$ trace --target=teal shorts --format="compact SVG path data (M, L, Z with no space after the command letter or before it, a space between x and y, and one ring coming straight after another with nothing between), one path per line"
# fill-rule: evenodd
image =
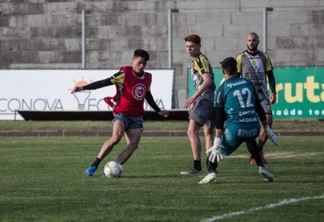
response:
M222 146L221 151L223 155L227 156L234 152L243 142L254 140L258 137L260 130L260 126L259 122L255 122L257 123L239 124L226 126L224 132L222 139Z

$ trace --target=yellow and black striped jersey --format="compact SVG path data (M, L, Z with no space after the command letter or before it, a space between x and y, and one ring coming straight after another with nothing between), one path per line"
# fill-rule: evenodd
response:
M268 97L267 86L267 72L272 71L272 65L269 57L267 53L259 51L255 54L251 54L246 51L242 52L243 53L238 54L236 59L237 61L237 71L241 76L241 77L251 80L255 88L259 95L260 99L264 98L263 97L267 98Z
M206 92L214 94L214 92L216 88L216 86L214 82L214 75L213 70L209 61L205 55L201 53L199 55L192 60L192 77L195 89L198 90L203 81L203 79L202 75L209 73L211 77L212 81L212 83L210 86L203 94L207 93Z

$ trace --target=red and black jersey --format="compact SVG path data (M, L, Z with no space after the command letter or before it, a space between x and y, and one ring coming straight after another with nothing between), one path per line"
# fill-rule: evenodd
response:
M119 72L110 79L112 83L116 86L117 94L113 97L106 97L105 100L109 105L113 107L113 114L120 113L124 113L130 116L140 116L144 115L144 102L147 92L150 91L150 87L152 79L152 74L147 72L140 76L136 75L133 71L131 66L124 66L126 67L121 67Z

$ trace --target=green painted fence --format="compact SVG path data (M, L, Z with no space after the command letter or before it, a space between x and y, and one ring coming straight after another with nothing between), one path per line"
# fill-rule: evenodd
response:
M287 119L291 118L295 119L302 118L311 118L320 119L324 118L324 67L288 67L286 68L274 68L274 72L276 80L277 98L277 103L272 105L274 119ZM195 91L191 76L191 69L188 69L188 96L192 95ZM215 84L218 86L222 79L222 73L220 68L213 69L215 76Z

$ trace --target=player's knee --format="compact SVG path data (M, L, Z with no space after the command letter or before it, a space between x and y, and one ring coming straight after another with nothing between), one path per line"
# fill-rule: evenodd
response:
M195 133L191 131L187 131L187 134L188 138L195 138L196 136L196 134Z
M117 135L113 135L108 141L105 142L110 143L113 145L115 145L119 143L122 137L122 136Z
M132 142L128 144L126 149L131 153L133 153L138 147L138 143L132 143Z
M187 131L187 135L190 139L191 138L198 136L199 130L197 131L198 130L188 129Z

